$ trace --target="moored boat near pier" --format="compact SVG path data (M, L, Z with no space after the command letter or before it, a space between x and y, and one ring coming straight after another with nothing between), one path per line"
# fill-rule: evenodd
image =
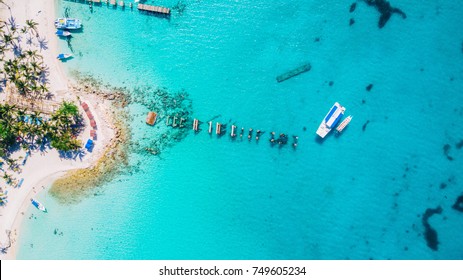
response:
M342 117L346 109L337 102L336 101L321 123L319 127L316 132L319 137L324 138L336 125Z
M351 116L349 116L341 122L337 128L336 129L337 133L341 133L350 122L352 120L353 116L349 115Z

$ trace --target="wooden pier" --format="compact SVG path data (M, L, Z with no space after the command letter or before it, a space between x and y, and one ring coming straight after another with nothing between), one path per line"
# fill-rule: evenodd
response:
M212 132L212 121L209 121L209 126L208 133L211 134Z
M184 118L177 114L175 115L166 115L166 127L170 126L173 128L181 129L188 125L196 134L201 131L200 126L202 122L199 119L195 118L190 122L188 117ZM215 133L218 139L227 134L227 123L216 122L209 119L208 124L208 133L211 137ZM290 143L290 136L284 133L279 134L278 138L276 138L276 134L273 130L270 134L269 142L271 147L277 146L282 147ZM90 135L93 140L97 140L97 127L94 118L89 109L89 107L86 103L82 103L82 106L87 115L90 120L90 124L93 129L90 131ZM247 132L248 143L255 139L255 143L259 143L262 137L266 135L265 131L258 129L249 128ZM231 130L229 134L230 139L236 143L239 129L239 136L240 141L243 141L243 136L246 132L244 127L239 128L234 122L231 126ZM146 123L153 126L156 122L157 113L153 112L149 112L146 119ZM292 138L293 140L291 144L293 150L296 150L298 146L298 141L299 137L293 134ZM146 148L147 151L151 152L150 148Z
M138 7L138 10L151 12L158 13L166 15L170 15L170 8L161 7L159 6L155 6L143 4L138 4L137 9Z
M236 125L232 125L231 127L231 131L230 135L232 138L236 137L235 128L236 130Z
M91 10L95 6L102 6L104 2L108 7L112 6L113 9L125 10L128 6L132 12L135 4L124 0L64 0L66 1L80 3L85 4L89 4ZM138 3L138 4L135 3L139 12L148 12L145 14L151 14L159 17L170 18L171 12L170 8L158 6L143 4Z
M146 123L149 125L153 126L155 123L157 118L157 114L154 112L149 112L147 115L146 119Z
M193 124L193 130L196 132L200 131L199 130L199 121L198 119L194 119Z
M221 135L221 124L217 122L216 125L216 133L217 135Z

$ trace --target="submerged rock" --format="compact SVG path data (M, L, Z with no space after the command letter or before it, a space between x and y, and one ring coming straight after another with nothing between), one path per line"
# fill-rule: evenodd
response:
M444 154L447 158L448 160L452 161L455 159L449 155L451 147L451 145L449 144L445 144L443 148L444 152Z
M355 22L355 21L352 17L349 22L349 25L352 26Z
M349 11L351 13L355 11L357 3L355 2L351 4Z
M367 91L371 91L371 90L373 86L373 84L369 84L366 88Z
M463 139L461 140L456 144L456 148L459 149L461 149L463 146Z
M406 19L406 15L404 12L397 8L391 6L389 2L385 0L363 0L365 1L367 5L375 7L380 13L381 15L379 19L378 26L380 28L384 27L387 22L394 13L401 15L403 19Z
M452 206L452 208L458 211L463 212L463 195L461 195L456 199L455 203Z
M367 120L362 127L362 131L365 131L367 126L368 125L370 121L368 120Z
M435 251L439 250L438 249L438 244L439 244L437 231L431 227L428 221L433 215L442 213L442 209L440 206L434 209L430 208L426 209L425 213L423 214L422 221L425 230L424 234L428 247Z

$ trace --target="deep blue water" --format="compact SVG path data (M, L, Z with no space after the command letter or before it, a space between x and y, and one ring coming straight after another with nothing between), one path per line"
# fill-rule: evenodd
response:
M463 214L450 207L463 192L461 171L463 151L456 146L463 138L463 45L463 7L456 1L391 1L407 14L406 20L394 14L383 29L377 28L379 13L360 0L354 13L348 13L352 0L311 1L307 0L201 1L190 0L182 14L174 10L170 19L141 14L137 11L108 8L105 4L90 11L87 5L60 0L60 15L66 7L71 15L84 21L84 31L74 35L71 44L76 58L66 63L67 69L88 73L112 85L133 88L141 86L164 87L171 91L185 90L191 97L194 117L204 121L218 115L217 121L266 131L260 142L208 136L206 124L197 136L191 131L185 139L162 152L160 157L139 153L132 153L131 164L137 167L132 174L122 174L102 188L102 195L89 198L76 205L60 205L46 192L40 197L50 210L46 216L29 209L37 218L26 219L21 236L18 258L25 259L386 259L463 259ZM324 142L317 141L315 132L321 120L336 100L355 118L340 137L329 136ZM151 128L143 124L147 109L139 105L131 105L133 141L142 144L167 129L162 122ZM438 233L438 251L426 245L422 216L426 209L442 206L442 214L432 216L428 222ZM299 148L269 146L269 131L299 136ZM278 84L274 77L307 62L311 63L313 70ZM155 4L172 7L179 1L163 0ZM445 144L450 145L449 160L444 153ZM62 51L69 51L66 43L62 42ZM349 18L355 18L355 24L349 26ZM371 92L364 88L373 83Z

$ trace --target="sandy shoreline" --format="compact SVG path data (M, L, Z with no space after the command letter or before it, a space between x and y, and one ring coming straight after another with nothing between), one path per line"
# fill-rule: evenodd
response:
M35 196L40 191L48 188L54 180L64 175L67 171L85 168L92 166L102 157L111 139L118 136L115 128L111 121L110 108L111 104L94 95L90 95L79 93L80 102L86 102L94 116L98 126L97 134L98 139L92 153L87 154L81 158L71 159L63 159L56 150L47 150L43 153L38 151L33 151L23 168L20 174L15 174L16 178L24 178L24 183L21 188L14 188L10 186L4 188L8 193L8 202L5 207L0 207L0 244L6 247L11 239L11 246L6 254L1 254L0 259L15 259L17 239L24 216L24 212L30 207L30 198ZM59 61L55 57L59 53L58 44L58 39L54 33L55 29L53 23L55 16L55 0L9 0L5 1L11 8L11 14L15 17L18 24L23 25L27 19L34 19L38 24L38 31L40 35L48 40L49 48L41 52L49 69L50 91L56 95L58 101L69 100L79 104L77 96L70 84ZM79 137L84 144L89 137L90 131L89 122L80 105L79 107L87 125L84 131ZM5 20L10 17L10 12L4 5L0 5L0 17ZM25 151L14 153L13 157L25 156ZM0 179L1 186L5 186L4 179ZM11 231L10 239L6 232Z

